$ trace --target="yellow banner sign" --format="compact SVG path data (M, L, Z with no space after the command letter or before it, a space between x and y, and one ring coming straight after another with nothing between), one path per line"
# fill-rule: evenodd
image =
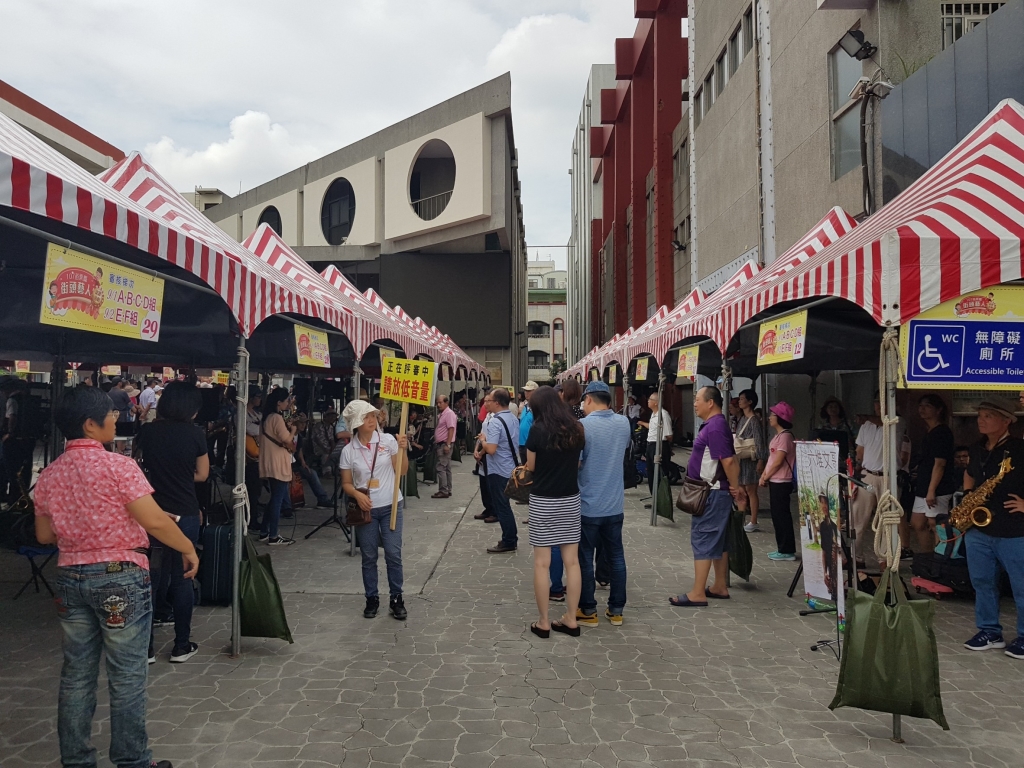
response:
M50 243L47 253L40 318L40 323L105 334L157 342L160 333L164 280Z
M699 345L679 349L677 368L677 380L691 380L697 375L698 369Z
M17 360L15 363L15 373L22 374L26 374L30 373L30 361Z
M615 385L617 382L617 365L612 365L609 370L609 385Z
M767 365L800 359L804 358L808 315L807 309L760 324L757 357L757 366Z
M433 404L436 370L435 363L428 361L387 358L382 361L382 375L381 396L386 399L416 404L427 405Z
M301 325L294 325L297 360L299 365L324 368L331 368L328 333Z
M641 382L646 381L649 363L649 358L645 357L637 361L635 380Z
M226 386L230 385L230 381L231 373L223 371L214 371L215 384Z

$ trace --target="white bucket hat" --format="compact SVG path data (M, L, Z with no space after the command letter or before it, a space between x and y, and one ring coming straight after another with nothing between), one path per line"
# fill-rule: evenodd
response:
M366 417L372 413L375 417L379 410L373 407L370 403L362 400L356 400L349 403L345 408L342 414L346 426L354 433L360 426L364 424Z

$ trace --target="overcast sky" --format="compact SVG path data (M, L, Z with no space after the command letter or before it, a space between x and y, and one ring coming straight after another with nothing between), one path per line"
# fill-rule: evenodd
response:
M519 151L527 240L530 245L565 244L569 235L569 169L572 137L591 63L613 62L613 38L633 35L633 0L243 0L144 2L133 0L3 0L6 33L0 51L1 78L127 152L138 149L181 190L214 185L233 195L361 138L502 73L512 71L514 134ZM551 252L564 265L564 251Z

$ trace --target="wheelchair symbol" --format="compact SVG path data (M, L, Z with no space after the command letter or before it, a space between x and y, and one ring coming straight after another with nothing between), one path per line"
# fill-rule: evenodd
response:
M931 335L924 335L924 348L918 355L916 361L918 369L925 374L929 374L949 367L949 363L945 361L941 353L936 349L932 348L931 343ZM934 364L928 367L922 362L924 360L935 360Z

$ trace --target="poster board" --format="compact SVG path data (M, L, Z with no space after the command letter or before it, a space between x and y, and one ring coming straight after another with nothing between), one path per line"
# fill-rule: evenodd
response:
M328 333L297 324L294 327L297 363L304 366L327 368L331 368Z
M436 386L436 364L430 361L416 360L403 360L386 357L382 362L382 374L380 395L384 399L427 406L433 405Z
M647 378L649 363L649 358L645 357L637 360L635 372L635 379L639 382L644 382Z
M677 374L677 380L684 379L692 381L696 377L698 370L698 364L700 345L691 346L679 349L678 353Z
M767 321L760 324L758 341L756 365L760 366L790 361L804 358L808 316L807 309L797 312Z
M796 468L801 550L805 599L819 607L822 600L837 605L840 624L845 623L845 604L844 573L842 568L839 511L839 481L835 478L839 472L839 448L838 444L813 441L796 441Z

